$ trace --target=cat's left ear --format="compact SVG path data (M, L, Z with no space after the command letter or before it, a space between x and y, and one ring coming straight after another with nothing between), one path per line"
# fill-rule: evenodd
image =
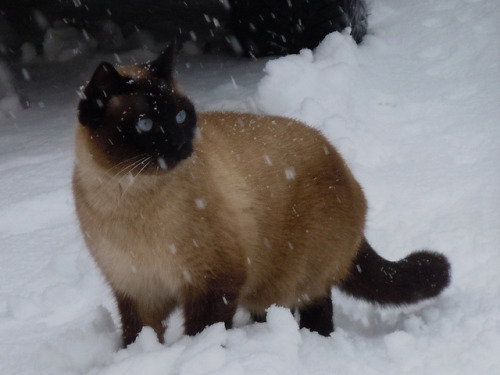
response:
M93 127L98 125L103 118L106 108L107 103L113 96L129 90L132 85L129 79L120 75L116 69L110 64L106 62L102 62L96 69L91 79L83 91L84 96L80 101L78 109L79 122L83 125Z
M167 80L171 80L173 71L173 66L175 55L176 47L175 42L170 42L169 44L158 58L147 64L146 66L153 74L162 79Z

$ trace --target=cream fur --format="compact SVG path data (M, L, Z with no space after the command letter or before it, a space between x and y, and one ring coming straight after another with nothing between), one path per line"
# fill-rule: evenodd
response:
M247 114L213 112L199 115L193 155L171 170L135 175L139 167L130 174L119 173L121 166L105 168L104 156L94 144L86 128L78 125L76 133L76 159L73 180L76 208L87 245L113 290L133 298L148 306L182 303L187 288L205 288L207 275L218 274L222 268L243 273L244 283L239 293L239 304L253 312L262 313L272 303L290 307L299 307L308 301L322 296L346 277L363 235L366 205L362 191L339 154L319 132L291 119Z

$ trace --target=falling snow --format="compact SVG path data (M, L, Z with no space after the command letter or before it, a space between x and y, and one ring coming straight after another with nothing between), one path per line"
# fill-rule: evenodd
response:
M169 247L171 253L175 255L177 253L177 249L175 245L176 244L170 244Z
M266 154L265 156L264 154L264 159L265 163L269 166L272 166L272 162L269 156Z
M184 269L182 270L182 274L184 278L187 283L191 283L192 282L192 278L191 274L188 270Z
M289 167L284 170L287 181L288 180L292 180L295 179L296 174L295 169L294 167Z
M162 157L158 157L157 161L159 166L160 166L160 168L165 170L167 169L167 165L165 159Z
M154 56L149 50L102 56L88 54L74 61L73 42L60 46L63 37L50 31L55 39L44 41L51 53L26 67L31 79L25 81L22 70L17 70L18 80L0 64L0 96L0 334L1 339L0 366L2 375L151 374L312 375L341 374L430 374L455 375L496 374L500 365L500 280L499 189L500 111L500 50L498 44L500 9L496 0L391 1L370 1L369 33L361 45L356 45L347 34L331 34L313 51L305 50L296 55L257 61L217 56L179 56L178 79L198 109L251 111L299 118L321 131L343 155L367 195L369 209L365 234L382 255L395 260L420 247L441 251L449 257L453 268L453 283L440 298L414 306L384 309L348 298L333 290L336 331L327 339L300 328L289 310L271 306L265 323L250 324L247 312L238 310L233 330L216 323L195 337L182 336L182 311L176 311L168 322L165 344L158 344L154 331L145 327L135 344L126 349L119 349L120 322L113 296L87 250L75 217L71 188L74 128L76 121L77 89L103 57L109 61L146 61ZM69 29L64 31L91 52L95 42ZM250 271L262 261L253 255L243 259ZM188 269L176 271L189 283L196 276ZM19 104L21 93L34 104L26 110ZM299 240L295 240L286 252L299 252ZM264 152L254 155L265 169ZM165 239L165 251L170 252L171 239ZM157 164L166 170L165 160L160 158ZM286 172L279 170L280 178L287 178ZM232 85L231 75L239 84Z
M200 210L204 210L206 208L206 204L205 199L201 198L197 198L196 200L195 198L195 204L197 209Z

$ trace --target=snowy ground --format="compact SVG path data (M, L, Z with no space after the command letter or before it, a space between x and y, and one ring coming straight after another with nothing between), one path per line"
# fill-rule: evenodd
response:
M359 47L346 35L330 34L318 49L268 62L211 57L180 56L179 80L200 109L235 109L293 116L321 129L344 155L363 187L370 203L367 236L379 253L393 260L402 257L415 248L431 248L446 253L453 265L453 283L439 299L401 309L383 309L347 298L334 290L336 332L328 339L298 328L289 312L276 307L269 310L268 323L248 325L243 311L237 315L237 328L227 331L219 324L192 338L182 336L179 312L171 320L166 346L158 344L151 330L145 329L137 342L126 350L116 350L120 331L112 296L86 250L76 224L70 187L73 142L78 88L88 77L100 57L82 58L65 63L35 64L26 67L30 80L21 83L21 94L31 100L31 108L15 112L15 118L0 117L0 374L65 374L251 374L496 374L500 365L500 168L500 3L496 0L439 0L405 1L377 0L371 2L370 33Z

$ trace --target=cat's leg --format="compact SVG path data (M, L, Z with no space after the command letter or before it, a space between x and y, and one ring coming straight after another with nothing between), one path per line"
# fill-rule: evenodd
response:
M267 312L265 311L261 312L251 312L251 317L253 321L254 322L259 323L263 323L267 322ZM290 308L290 313L293 315L295 315L296 309L294 308Z
M122 328L123 347L127 347L129 344L133 343L144 326L149 326L153 328L157 335L159 342L164 343L164 334L165 328L162 323L170 314L176 305L175 301L169 300L155 306L145 306L140 304L128 296L115 292L116 297L121 318Z
M317 299L299 309L300 317L300 328L307 328L324 336L328 336L334 331L333 316L333 306L331 297L329 295L322 298Z
M127 296L119 292L115 292L115 296L117 301L119 313L120 313L122 328L122 341L123 347L127 347L130 344L134 342L137 336L143 327L143 323L140 317L138 312L137 303Z
M168 299L164 301L155 301L146 305L139 305L138 308L139 314L144 326L152 327L157 335L158 339L160 343L164 343L164 334L166 328L163 323L168 317L176 306L177 304L175 300Z
M251 317L253 321L253 322L260 323L265 323L267 320L266 312L262 312L264 313L251 313Z
M206 327L218 322L224 322L227 329L232 328L232 321L238 305L239 293L243 281L240 277L232 275L234 277L220 277L201 288L197 287L190 288L186 294L184 304L185 326L185 333L188 335L195 335L200 332Z

